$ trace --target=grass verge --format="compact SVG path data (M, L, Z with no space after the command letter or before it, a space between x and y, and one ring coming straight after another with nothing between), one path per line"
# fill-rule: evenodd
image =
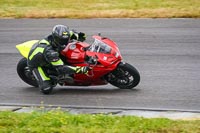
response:
M113 0L115 1L108 0L76 0L78 1L70 0L58 0L54 1L50 0L0 0L0 18L5 18L9 17L16 18L114 18L172 18L180 18L184 17L189 18L200 18L200 0L126 0L120 1L122 0Z
M57 110L55 111L40 112L24 113L19 113L4 111L6 112L0 112L0 132L3 133L11 132L16 133L41 133L39 132L46 133L50 133L48 132L55 133L53 132L60 133L78 133L76 132L83 133L124 133L139 132L143 133L147 132L149 133L154 132L154 133L158 132L171 133L171 132L176 133L184 132L185 133L200 133L200 120L186 121L177 121L161 118L149 119L140 117L128 116L121 116L107 115L99 114L95 115L83 114L75 115L65 112Z

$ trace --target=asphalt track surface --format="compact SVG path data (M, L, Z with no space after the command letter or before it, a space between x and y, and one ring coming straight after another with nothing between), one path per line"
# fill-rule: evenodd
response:
M182 110L191 110L200 112L200 19L0 19L0 94L0 105L42 105L40 104L51 105L82 107L113 108L145 109ZM100 32L104 36L109 37L118 43L125 62L128 62L137 68L141 75L141 82L135 89L127 90L119 89L110 85L101 86L79 87L65 87L57 86L51 95L44 95L36 88L30 86L23 82L18 76L16 72L16 66L18 61L22 58L15 48L16 44L29 40L36 39L41 39L46 35L50 33L52 28L56 24L64 24L73 29L87 33L87 42L92 42L91 36Z

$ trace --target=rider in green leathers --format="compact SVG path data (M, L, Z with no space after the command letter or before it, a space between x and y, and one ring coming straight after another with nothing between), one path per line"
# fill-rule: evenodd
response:
M52 34L41 40L35 44L33 46L28 56L28 60L27 62L29 67L32 71L38 83L40 89L44 94L48 94L52 89L52 80L49 76L47 72L44 68L47 67L54 67L58 74L64 74L62 73L69 74L78 73L82 73L86 74L90 68L86 67L77 67L66 65L64 63L62 59L61 58L60 52L64 49L69 42L70 40L74 39L80 41L84 41L86 38L84 33L80 32L79 33L71 30L66 26L62 25L57 25L53 27L53 29Z

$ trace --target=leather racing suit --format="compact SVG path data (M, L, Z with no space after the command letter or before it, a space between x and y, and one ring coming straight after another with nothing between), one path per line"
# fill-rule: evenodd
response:
M88 71L83 69L86 69L82 67L76 67L67 65L63 65L65 64L61 58L63 57L60 54L61 49L52 45L52 35L50 35L45 38L34 44L30 51L29 56L28 54L28 59L27 63L29 67L32 71L38 83L39 87L42 91L51 87L52 87L52 81L48 74L48 72L43 68L47 67L51 68L50 67L55 69L57 73L57 75L65 73L68 74L78 73L80 72L84 73ZM84 36L78 36L80 35L72 31L70 31L70 40L75 39L75 40L84 41L85 39L85 34L80 34Z

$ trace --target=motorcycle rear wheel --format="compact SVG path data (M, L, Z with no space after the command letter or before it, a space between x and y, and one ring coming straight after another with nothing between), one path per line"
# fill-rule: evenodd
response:
M112 72L110 73L106 76L106 80L111 84L121 89L131 89L135 87L139 84L140 80L140 75L136 68L131 65L127 63L120 63L116 69Z
M17 67L17 72L20 78L26 83L32 86L37 87L38 87L38 85L36 79L35 79L33 74L32 73L29 69L27 65L27 59L25 58L23 58L18 62Z

